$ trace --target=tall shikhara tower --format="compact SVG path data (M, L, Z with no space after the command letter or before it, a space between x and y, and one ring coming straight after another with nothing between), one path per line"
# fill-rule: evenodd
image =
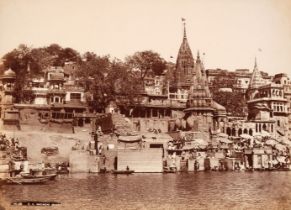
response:
M195 63L190 47L188 43L186 32L186 27L185 22L183 22L184 26L184 31L183 40L178 53L176 64L175 78L177 87L185 87L190 86L193 82L194 67Z
M219 122L223 121L226 116L226 111L225 107L224 107L213 100L209 89L208 84L207 78L203 63L198 52L195 61L194 59L187 39L186 32L185 23L183 20L184 24L184 31L183 40L179 50L177 59L175 75L177 92L187 91L188 95L186 105L186 109L183 110L185 114L183 118L186 122L185 130L189 130L200 133L201 137L206 140L210 140L210 131L219 129Z
M255 62L253 71L249 86L252 89L257 88L265 84L265 83L259 70L258 71L257 60L255 57Z

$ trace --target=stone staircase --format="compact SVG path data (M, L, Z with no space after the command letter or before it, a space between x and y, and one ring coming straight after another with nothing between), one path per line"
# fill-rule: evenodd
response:
M131 120L123 115L115 113L113 114L112 115L112 119L116 132L122 134L120 135L125 135L134 131L135 129L135 127Z

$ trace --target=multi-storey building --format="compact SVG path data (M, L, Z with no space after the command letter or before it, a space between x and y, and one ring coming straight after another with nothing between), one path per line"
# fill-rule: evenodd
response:
M32 96L32 100L24 101L21 103L15 103L13 100L13 94L16 75L11 69L5 71L1 78L1 98L4 100L1 100L2 120L5 124L8 114L7 110L9 105L9 113L13 111L9 116L10 119L14 112L14 116L19 115L18 119L20 126L24 125L43 126L48 123L50 128L53 123L73 125L72 124L74 116L78 113L85 113L87 110L87 105L85 104L84 89L75 85L73 80L67 79L71 77L66 75L62 67L50 67L44 71L44 77L33 78L30 73L30 69L28 64L28 79L27 79L24 91L31 91Z
M289 132L288 134L290 139L291 137L291 81L287 75L288 74L282 73L280 74L276 74L273 79L273 81L275 84L279 84L283 85L284 98L287 99L287 110L289 114L288 120L289 128Z
M249 112L248 119L251 121L256 123L256 132L261 132L261 130L265 130L274 133L282 135L287 135L288 131L288 115L289 115L287 106L288 102L286 98L284 98L284 88L282 84L277 84L272 82L268 84L262 79L262 75L258 70L256 63L254 69L251 80L249 88L247 92L249 101L248 102L248 106Z

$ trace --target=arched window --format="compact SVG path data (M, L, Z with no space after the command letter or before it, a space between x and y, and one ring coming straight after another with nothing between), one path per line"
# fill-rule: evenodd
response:
M230 137L231 135L231 128L229 127L227 127L226 132Z
M249 135L253 136L251 135L253 135L253 130L251 129L249 129Z
M265 132L267 128L265 122L263 125L263 129Z
M249 133L247 132L249 131L245 128L243 132L245 134Z

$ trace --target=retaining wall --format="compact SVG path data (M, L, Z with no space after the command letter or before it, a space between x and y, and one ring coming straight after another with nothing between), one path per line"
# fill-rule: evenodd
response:
M161 148L150 148L152 149L132 150L118 150L117 157L117 169L120 170L124 170L128 167L136 172L163 172L163 162L162 155L163 153Z

